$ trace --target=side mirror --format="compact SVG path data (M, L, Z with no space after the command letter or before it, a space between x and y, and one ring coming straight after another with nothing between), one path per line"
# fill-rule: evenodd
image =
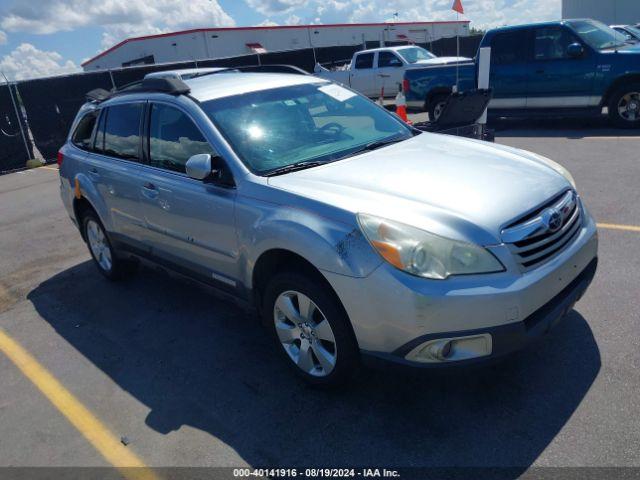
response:
M210 154L196 154L189 158L185 166L187 175L191 178L199 180L203 180L212 174L212 162Z
M584 53L584 48L581 44L576 42L569 45L567 49L567 53L569 57L573 58L577 58L581 57Z

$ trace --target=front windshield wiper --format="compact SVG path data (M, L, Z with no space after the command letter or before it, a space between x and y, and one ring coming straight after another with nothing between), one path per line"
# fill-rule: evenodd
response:
M263 175L268 176L275 176L284 174L317 166L327 163L326 161L302 161L280 167L268 171Z
M373 141L368 143L363 146L352 151L345 155L338 158L339 159L343 159L349 157L354 156L361 153L374 150L396 143L409 139L403 136L399 138L395 137L388 139Z
M601 47L601 50L604 50L617 49L621 47L623 47L629 44L629 43L625 41L625 42L619 44L615 44Z
M268 171L263 174L266 176L275 176L309 168L317 166L350 157L364 152L373 150L392 144L406 140L407 138L403 136L399 138L398 137L370 142L361 147L354 150L345 155L332 158L322 161L314 160L302 161L276 168Z

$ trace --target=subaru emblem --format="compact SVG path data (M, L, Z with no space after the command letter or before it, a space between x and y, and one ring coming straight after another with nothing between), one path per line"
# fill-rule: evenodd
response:
M548 209L546 217L546 222L548 231L552 233L557 232L562 226L562 215L557 210L553 209Z

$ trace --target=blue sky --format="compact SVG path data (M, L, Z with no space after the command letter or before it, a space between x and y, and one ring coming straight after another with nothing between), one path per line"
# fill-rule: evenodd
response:
M0 0L0 68L11 80L72 72L80 69L81 62L127 37L208 26L242 26L286 24L364 22L391 21L396 11L400 21L445 20L455 19L455 13L450 10L453 0L187 0L77 0ZM472 21L472 26L483 27L560 18L560 0L462 0L465 10L464 19Z

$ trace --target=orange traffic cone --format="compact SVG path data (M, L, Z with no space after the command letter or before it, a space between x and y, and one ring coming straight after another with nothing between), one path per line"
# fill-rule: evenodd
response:
M395 98L396 108L396 113L405 123L411 124L412 122L408 119L406 107L406 99L401 89Z

